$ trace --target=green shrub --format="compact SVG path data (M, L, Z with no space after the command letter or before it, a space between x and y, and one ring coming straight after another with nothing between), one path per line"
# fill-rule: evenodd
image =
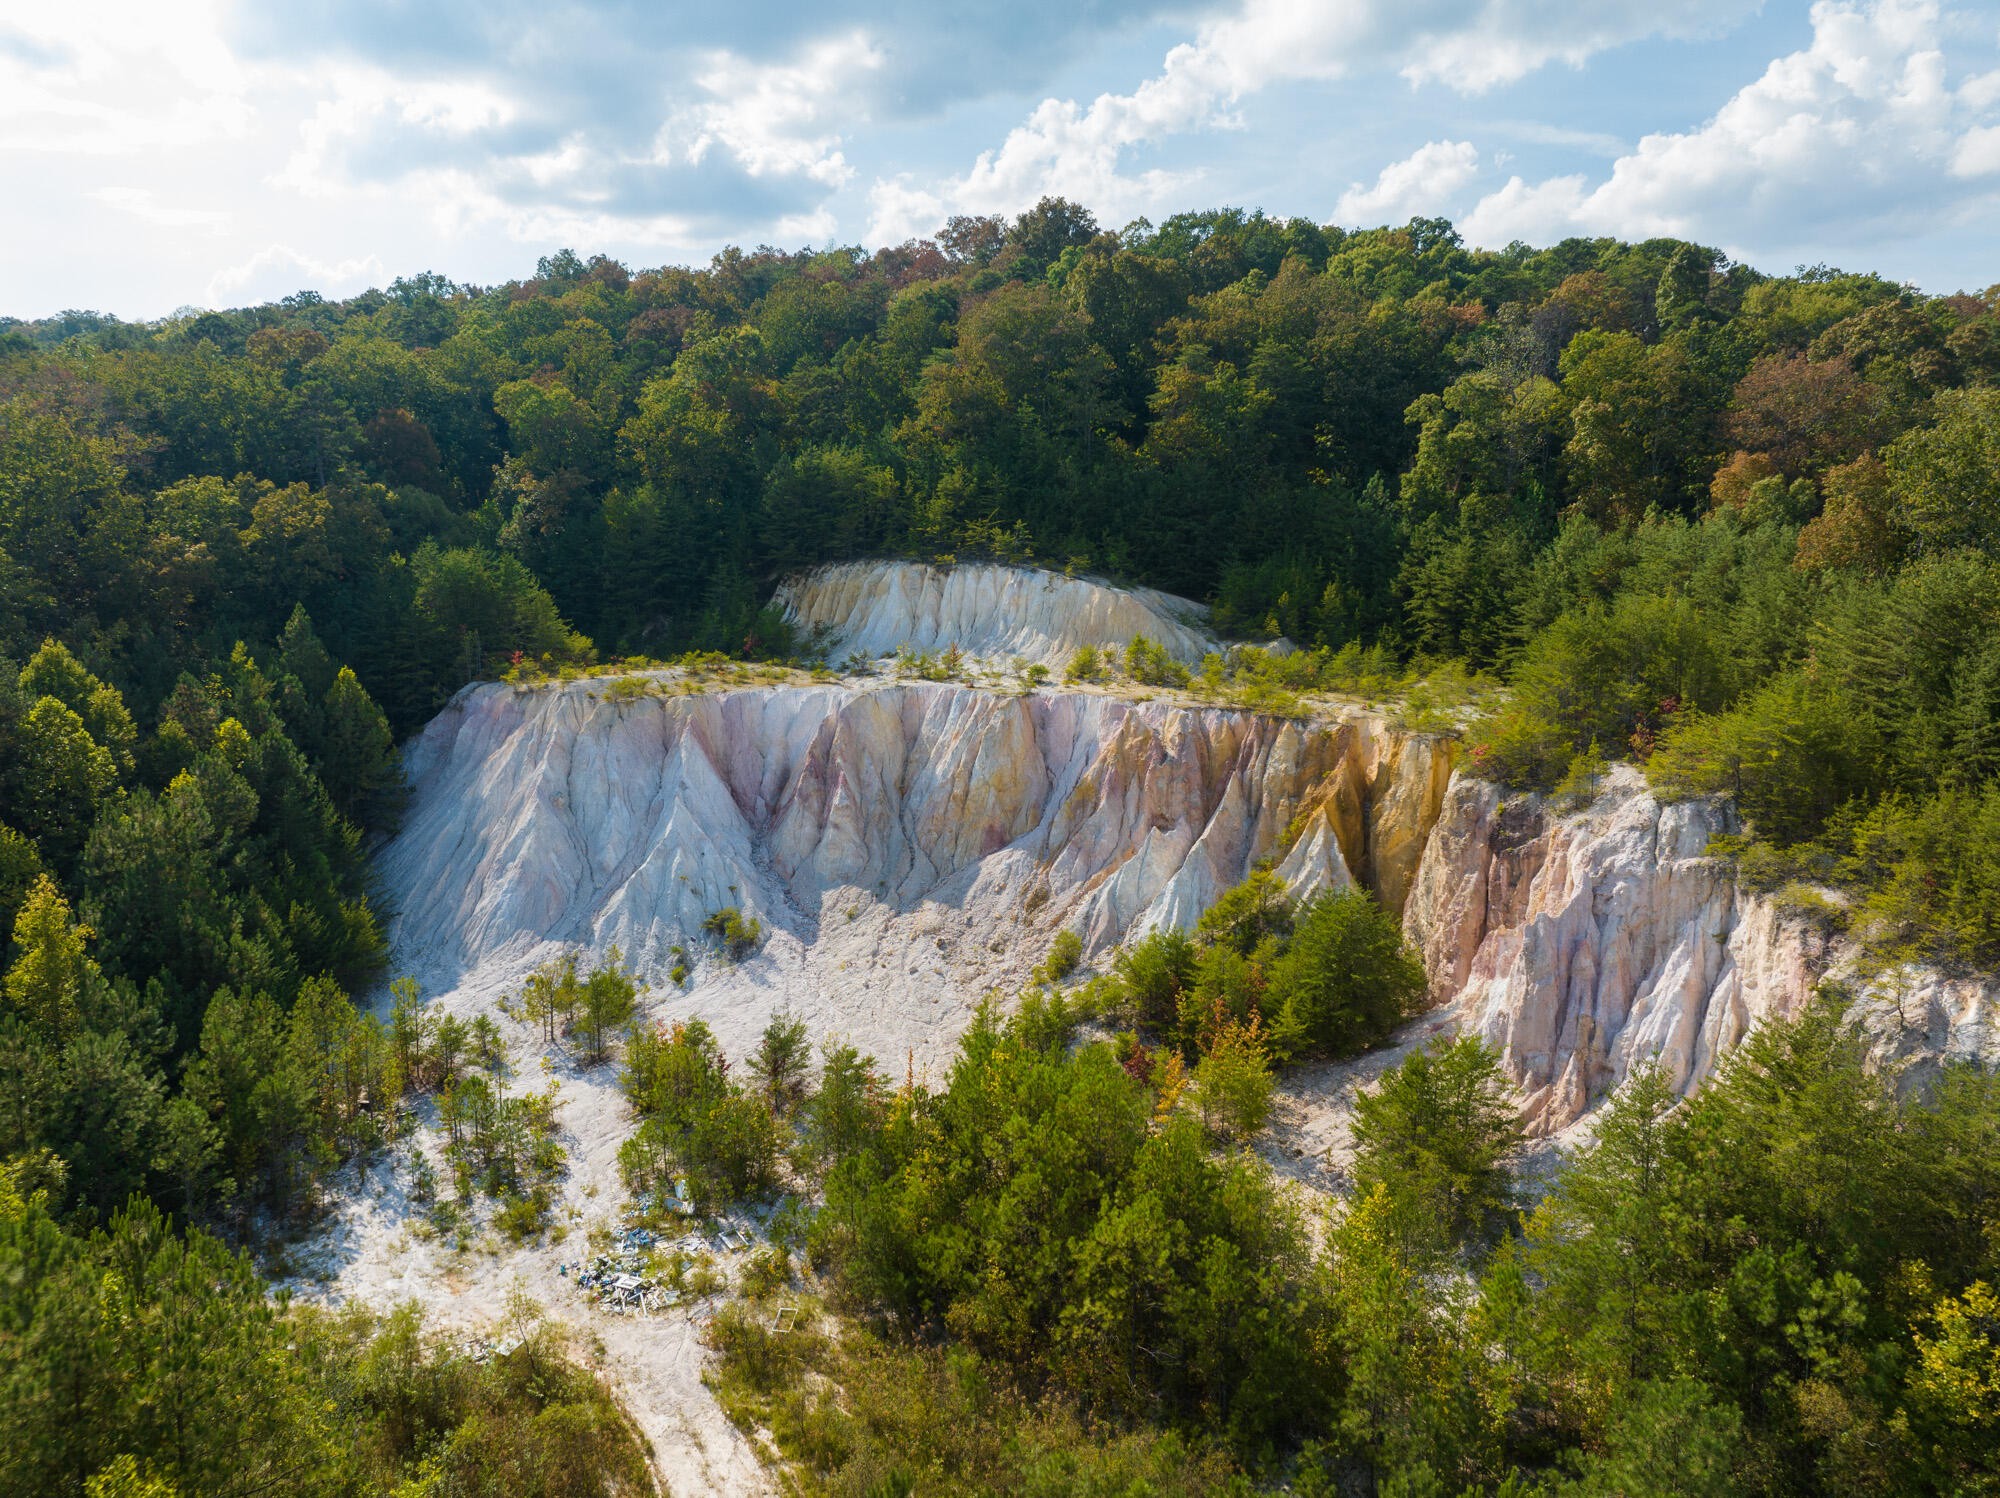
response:
M1136 682L1153 686L1186 687L1191 682L1187 667L1167 652L1165 648L1141 634L1135 634L1126 649L1124 658L1126 674Z
M1119 1007L1127 1020L1162 1034L1172 1033L1179 1022L1183 1002L1195 983L1199 952L1191 935L1177 928L1159 929L1120 950L1114 961L1112 975Z
M1078 648L1073 654L1065 669L1064 680L1069 683L1100 681L1106 674L1106 668L1102 654L1096 647L1085 645Z
M1521 704L1509 702L1475 721L1466 732L1471 746L1467 760L1468 772L1511 788L1548 791L1560 782L1575 751L1570 736L1562 727Z
M1520 1142L1514 1091L1501 1069L1498 1056L1474 1036L1438 1040L1414 1052L1355 1097L1356 1190L1363 1195L1379 1183L1405 1208L1404 1217L1421 1233L1437 1232L1448 1245L1484 1231L1508 1205L1511 1179L1505 1158Z
M1851 835L1852 853L1842 866L1843 877L1864 892L1863 908L1877 941L1925 946L1934 957L1985 964L2000 959L2000 782L1975 790L1951 789L1928 801L1892 795L1857 821Z
M1646 767L1649 779L1662 797L1730 796L1754 833L1781 844L1817 838L1837 809L1865 794L1882 752L1879 726L1846 695L1803 671L1788 673L1756 690L1725 713L1688 715L1667 734Z
M1552 798L1561 806L1570 810L1580 809L1594 801L1600 784L1609 767L1594 737L1587 748L1572 757L1563 776L1552 789Z
M681 1156L698 1201L727 1201L754 1198L775 1188L780 1150L779 1125L763 1098L733 1091L720 1098L692 1125Z
M1044 960L1036 969L1036 977L1043 982L1058 983L1072 975L1081 963L1083 948L1082 939L1075 930L1065 929L1057 933Z
M511 1195L503 1197L493 1217L493 1226L508 1242L518 1245L538 1238L547 1228L551 1218L553 1202L546 1188L539 1187L525 1195Z
M1198 920L1197 935L1207 945L1226 945L1246 957L1268 939L1285 940L1293 932L1297 906L1284 880L1268 867L1259 867L1240 883L1225 891Z
M810 1043L805 1022L797 1017L780 1014L769 1021L749 1062L749 1071L759 1084L773 1110L781 1115L787 1113L805 1097L807 1086L806 1068L810 1057Z
M1407 945L1399 923L1365 890L1352 887L1311 900L1300 910L1290 941L1270 969L1268 1010L1273 1049L1281 1056L1308 1054L1339 1056L1353 1054L1383 1039L1420 1006L1428 990L1423 963Z
M801 1108L801 1135L795 1157L802 1173L821 1175L837 1160L857 1155L878 1137L887 1117L887 1086L872 1060L847 1045L825 1045L822 1050L822 1069L818 1088Z
M760 1195L775 1187L781 1143L779 1125L765 1097L747 1092L729 1079L727 1065L709 1027L698 1020L675 1024L669 1031L634 1034L621 1083L642 1122L618 1152L622 1177L636 1196L666 1190L677 1177L685 1177L697 1202L711 1204Z
M1059 1389L1017 1389L1004 1366L969 1352L895 1338L861 1320L846 1321L833 1338L805 1328L778 1333L768 1318L745 1307L729 1307L715 1318L711 1336L717 1355L714 1378L719 1400L740 1430L768 1435L807 1491L871 1498L915 1498L926 1493L1013 1493L1048 1498L1058 1495L1147 1495L1152 1498L1216 1498L1243 1493L1245 1480L1211 1438L1145 1426L1126 1428L1092 1418Z
M1209 1130L1224 1138L1244 1142L1262 1130L1269 1117L1274 1084L1262 1032L1254 1017L1250 1023L1227 1022L1210 1037L1208 1048L1194 1069L1195 1101Z
M793 1279L792 1265L789 1254L781 1247L767 1246L752 1254L745 1266L742 1279L742 1289L751 1299L763 1299L790 1285Z
M710 914L703 923L703 930L718 937L725 953L733 961L740 961L756 948L762 939L763 929L759 920L753 917L746 919L740 909L732 906L723 908Z
M607 700L619 703L629 703L648 696L655 684L650 678L628 675L614 678L605 685L605 696Z
M600 1060L607 1054L612 1035L632 1020L641 986L622 966L620 950L613 945L604 964L593 970L584 982L575 1028L583 1043L583 1052L586 1060Z

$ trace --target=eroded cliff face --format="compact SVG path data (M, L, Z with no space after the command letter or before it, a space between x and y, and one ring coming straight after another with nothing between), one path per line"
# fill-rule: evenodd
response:
M380 861L396 907L397 961L435 990L492 990L563 946L622 951L671 1007L700 1012L730 1040L753 1035L778 1007L891 1054L947 1049L983 991L1017 986L1063 926L1098 951L1161 924L1192 924L1218 895L1268 856L1301 894L1364 879L1400 907L1450 775L1446 751L1362 712L1306 723L1219 709L1062 691L1015 695L946 684L858 681L713 689L693 695L617 689L602 679L525 690L496 684L467 691L406 751L414 795L404 829ZM704 954L703 920L726 905L760 918L771 935L755 962L697 961L691 990L664 984L681 947Z
M1299 721L1097 691L1009 691L871 678L695 690L672 674L521 689L495 684L466 691L406 752L415 794L404 829L380 862L394 907L397 963L465 1009L478 1007L558 949L619 950L653 983L652 1014L699 1013L739 1052L779 1008L885 1056L945 1057L984 992L1014 993L1065 926L1097 953L1160 925L1191 925L1219 894L1269 857L1300 896L1360 880L1374 889L1421 947L1438 1008L1418 1028L1458 1025L1492 1042L1522 1089L1530 1128L1560 1132L1646 1062L1691 1091L1759 1020L1794 1013L1829 975L1863 994L1855 1013L1882 1059L1930 1063L1952 1054L2000 1059L1999 985L1925 971L1862 975L1854 955L1769 900L1747 896L1705 848L1730 815L1714 803L1660 804L1630 767L1613 771L1593 805L1567 816L1453 772L1449 745L1396 731L1382 715L1354 707ZM1013 567L937 569L898 563L820 569L781 595L798 622L832 631L835 654L958 645L967 655L1059 663L1078 645L1148 635L1189 656L1211 645L1177 601ZM726 905L758 917L770 935L755 959L736 966L714 957L701 923ZM685 960L689 986L666 980Z
M1648 793L1638 771L1622 766L1609 775L1592 805L1570 816L1555 816L1536 798L1505 798L1494 786L1461 776L1450 782L1404 911L1406 929L1423 954L1435 997L1452 1023L1495 1046L1523 1093L1528 1127L1554 1133L1573 1123L1642 1064L1659 1064L1681 1092L1693 1091L1754 1024L1797 1013L1823 978L1841 981L1859 996L1853 1014L1880 1061L1911 1063L1912 1080L1946 1057L2000 1060L2000 1031L1993 1018L2000 985L1913 968L1884 974L1863 972L1857 953L1766 897L1741 892L1727 863L1704 856L1712 835L1734 829L1727 807L1705 802L1663 804Z
M1200 606L1148 589L1123 589L1033 568L983 564L939 568L920 563L866 562L820 567L782 585L772 601L804 635L823 630L827 659L880 658L900 650L939 651L954 645L969 656L1004 663L1017 658L1059 670L1081 646L1125 645L1135 635L1143 634L1189 665L1218 646Z

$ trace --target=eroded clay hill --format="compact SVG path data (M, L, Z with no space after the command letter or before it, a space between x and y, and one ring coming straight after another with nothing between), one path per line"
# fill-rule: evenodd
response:
M1302 893L1364 880L1400 906L1449 780L1448 750L1357 710L1301 722L1205 707L1067 692L1010 693L949 684L879 681L705 688L657 680L636 693L596 679L522 690L498 683L464 693L409 749L413 808L380 865L397 901L396 961L433 991L494 990L563 947L620 951L654 986L654 1003L702 1014L728 1043L752 1037L779 1007L885 1055L942 1055L984 992L1017 986L1065 926L1100 951L1159 924L1187 924L1265 857ZM725 906L759 919L768 935L758 954L740 965L725 960L701 927ZM666 978L685 958L692 974L685 989Z
M1156 693L1149 700L1058 689L898 680L883 672L723 685L669 673L466 690L407 749L413 804L379 865L394 909L395 960L442 1010L487 1014L530 967L569 947L599 958L615 945L649 982L647 1019L700 1014L738 1058L777 1010L934 1080L983 994L1015 992L1061 928L1077 930L1095 955L1159 923L1187 923L1265 857L1303 894L1359 880L1375 890L1424 953L1435 1006L1387 1051L1340 1066L1295 1070L1266 1158L1312 1188L1338 1187L1353 1087L1430 1034L1462 1026L1499 1047L1535 1133L1561 1134L1641 1064L1656 1063L1691 1090L1760 1019L1796 1012L1823 976L1844 977L1862 996L1855 1012L1883 1060L2000 1059L1993 984L1920 970L1877 973L1766 897L1746 895L1707 846L1730 823L1726 807L1658 802L1633 770L1616 771L1591 806L1565 814L1453 772L1448 743L1398 732L1381 712L1329 703L1302 721L1220 709ZM697 1306L654 1320L594 1317L561 1272L578 1250L553 1241L467 1256L420 1231L391 1161L377 1166L311 1253L329 1296L420 1300L441 1326L492 1327L520 1288L605 1345L608 1370L676 1492L767 1493L773 1482L703 1384ZM946 649L1009 664L1147 635L1186 657L1211 647L1194 611L1078 581L998 568L914 569L898 564L822 571L785 595L797 620L835 643L828 659ZM521 1087L553 1087L569 1165L557 1210L575 1242L613 1220L623 1194L616 1154L632 1123L612 1066L581 1067L525 1025L503 1020ZM714 950L701 924L727 905L763 921L767 939L740 964Z
M1531 1128L1564 1129L1639 1065L1655 1061L1689 1089L1762 1017L1793 1013L1830 972L1863 994L1859 1014L1886 1058L1995 1054L1992 985L1925 971L1863 975L1850 954L1765 898L1746 895L1706 846L1730 815L1713 803L1660 804L1631 769L1613 774L1593 806L1564 815L1453 772L1450 744L1397 731L1380 711L1329 703L1304 721L1115 693L905 681L880 673L730 687L655 676L467 689L406 751L414 798L403 831L380 861L393 903L396 963L459 1008L485 1008L530 967L571 946L599 956L616 946L652 985L649 1013L702 1015L737 1054L779 1009L888 1059L941 1062L983 994L1015 992L1061 928L1076 929L1094 954L1161 924L1190 925L1218 894L1268 857L1301 895L1359 880L1405 918L1446 1019L1489 1038L1522 1088ZM780 602L839 659L957 648L974 660L1061 662L1078 646L1116 644L1143 633L1189 659L1214 646L1194 604L1023 568L882 563L822 568L781 591ZM701 931L709 914L732 905L764 923L766 942L747 962L726 962Z
M971 657L1003 663L1018 659L1059 670L1081 646L1121 645L1142 634L1190 665L1218 646L1202 607L1152 590L1112 588L1089 580L1033 568L987 565L942 568L910 561L834 564L815 569L782 585L773 601L806 637L818 636L830 661L889 656L901 649L935 652L954 645Z

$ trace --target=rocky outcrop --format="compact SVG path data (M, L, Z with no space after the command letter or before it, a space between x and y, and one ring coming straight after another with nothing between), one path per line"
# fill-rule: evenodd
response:
M1098 691L1010 692L865 677L722 689L661 673L530 688L487 685L464 692L405 752L415 794L404 829L383 855L399 965L471 1006L562 946L620 951L656 984L655 1010L701 1012L729 1039L746 1040L780 1007L888 1054L946 1054L980 993L1015 990L1063 926L1097 952L1156 926L1192 924L1215 897L1267 857L1300 894L1363 881L1402 917L1423 954L1439 1010L1423 1022L1470 1028L1501 1050L1538 1131L1565 1129L1641 1064L1661 1064L1682 1090L1695 1088L1756 1022L1796 1011L1829 975L1862 994L1854 1015L1885 1062L2000 1055L1995 985L1921 970L1871 974L1810 921L1736 888L1731 868L1705 854L1731 817L1718 803L1660 804L1630 767L1613 771L1592 804L1570 814L1453 773L1450 748L1357 707L1306 722ZM1060 662L1076 647L1148 635L1187 658L1213 644L1181 602L1019 568L885 563L819 569L779 594L795 621L833 640L829 655L957 646L970 656ZM726 905L758 917L770 934L756 961L734 966L709 955L701 924ZM691 987L665 981L685 961Z
M704 952L703 920L727 905L759 918L771 934L757 964L695 963L698 991L758 1025L777 1006L825 1019L828 1006L867 1009L877 1044L913 1045L901 1016L936 1017L940 1043L986 988L1019 984L1060 926L1077 930L1095 951L1161 924L1187 924L1266 856L1304 893L1367 879L1399 905L1427 817L1436 813L1449 768L1430 741L1397 734L1369 713L1305 722L1221 709L1075 693L1008 694L946 684L861 681L685 691L667 677L522 688L488 684L464 692L406 752L414 793L404 828L379 865L398 906L394 932L399 963L435 989L499 985L562 945L621 952L657 984L686 950Z
M904 648L935 653L954 645L970 657L1005 663L1018 658L1059 670L1081 646L1123 645L1142 634L1190 665L1218 646L1200 606L1147 589L1126 589L1028 567L976 564L943 568L917 563L863 562L820 567L782 584L772 602L803 635L820 639L827 659L881 658Z
M1574 1122L1641 1064L1659 1064L1682 1092L1694 1090L1758 1021L1795 1014L1823 979L1839 980L1859 997L1853 1013L1881 1061L1913 1063L1912 1079L1945 1057L2000 1059L2000 1028L1992 1020L2000 986L1919 969L1866 973L1854 953L1810 920L1737 888L1732 867L1705 854L1712 836L1734 829L1727 807L1710 802L1661 803L1648 793L1639 772L1621 766L1588 808L1559 817L1536 797L1507 798L1490 783L1454 778L1431 832L1404 915L1406 929L1423 954L1434 994L1454 1023L1493 1044L1522 1090L1528 1126L1551 1133Z

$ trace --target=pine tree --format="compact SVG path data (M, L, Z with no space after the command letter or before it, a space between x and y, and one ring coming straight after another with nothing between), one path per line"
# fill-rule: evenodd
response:
M322 747L317 769L331 799L342 814L358 824L373 821L392 808L402 779L388 720L350 668L341 667L325 697L321 719L323 724Z
M85 995L101 978L96 964L86 955L85 944L93 932L71 921L71 910L52 878L44 874L35 883L14 922L15 961L5 977L5 992L11 1007L53 1040L60 1042L76 1029Z

